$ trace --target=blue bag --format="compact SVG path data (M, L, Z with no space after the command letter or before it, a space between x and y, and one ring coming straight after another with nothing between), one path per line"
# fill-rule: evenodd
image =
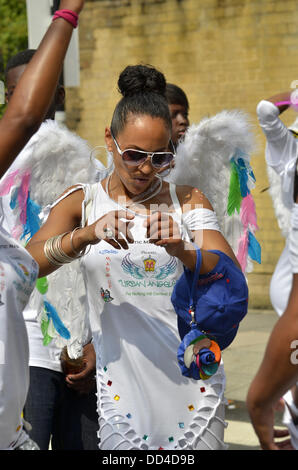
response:
M216 371L216 367L210 364L203 366L199 359L185 366L185 355L186 349L197 341L206 338L210 339L214 347L215 342L221 350L229 346L234 339L238 330L239 324L246 314L248 307L248 289L245 277L242 272L229 257L219 250L210 250L210 252L215 253L219 256L218 262L212 271L203 275L199 275L202 261L201 250L197 249L196 267L194 273L186 268L174 287L171 299L178 317L178 329L182 341L178 350L178 362L183 375L197 379L202 378L208 378L211 370ZM201 375L197 370L201 369Z

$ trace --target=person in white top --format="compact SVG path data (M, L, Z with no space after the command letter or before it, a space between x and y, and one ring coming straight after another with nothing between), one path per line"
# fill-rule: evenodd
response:
M95 355L89 331L84 332L83 344L85 367L82 373L75 377L66 377L62 371L60 358L62 347L58 347L54 339L45 346L39 317L43 308L42 295L35 290L23 312L28 335L29 347L30 382L23 418L32 426L29 435L38 445L41 450L47 450L51 444L52 450L95 450L98 446L97 432L98 428L96 407L95 366ZM51 189L58 197L60 176L57 172L56 161L59 161L61 169L67 167L72 169L70 182L85 181L95 172L90 159L91 150L87 143L55 121L55 112L64 101L65 89L59 84L43 123L37 132L18 156L11 167L0 181L0 188L16 172L27 168L31 169L29 192L30 198L39 206L46 204L42 196ZM7 64L5 72L6 84L6 98L9 102L20 79L36 52L32 49L26 49L11 57ZM60 270L55 287L51 288L52 278L48 279L47 301L56 307L57 299L63 297L64 301L59 303L63 309L74 309L74 303L70 301L64 290L65 286L62 278L70 274ZM19 211L10 208L17 188L14 184L10 191L1 198L5 212L3 224L9 233L13 235L18 231L14 228L20 225ZM84 292L81 288L73 298L82 310L84 307ZM68 177L64 170L62 178L65 186ZM53 177L56 193L49 182L51 175ZM52 166L47 155L51 155ZM57 292L57 284L62 287ZM23 200L28 195L23 193ZM79 172L74 170L80 166Z
M297 160L298 156L297 125L297 119L288 129L281 120L279 116L291 106L291 92L285 92L273 96L260 102L257 107L257 113L260 125L266 137L266 145L265 156L268 167L268 173L270 184L270 190L277 219L279 226L286 238L285 246L276 266L270 284L270 297L272 306L280 317L286 310L291 292L293 275L290 259L289 242L289 235L291 227L291 213L294 208L294 202L296 198L295 190L297 191L297 180L295 186ZM292 444L298 449L298 430L291 420L286 408L284 420L291 432L292 440ZM284 399L288 406L298 407L298 393L296 385L291 392L285 394Z
M38 265L25 249L10 236L0 223L0 272L1 280L0 285L1 295L0 310L1 314L0 335L0 449L7 450L16 449L37 449L36 444L30 440L24 430L21 415L26 398L28 387L28 340L22 312L34 287L38 272ZM21 79L3 117L0 122L0 177L2 177L26 143L38 129L50 104L59 79L64 58L73 30L73 22L60 16L49 28L33 60ZM77 18L84 5L84 0L61 0L61 8L71 10L71 18ZM0 215L3 222L3 212L1 203Z
M294 182L298 152L298 148L295 129L298 130L295 123L288 129L278 116L289 107L291 94L287 93L273 96L267 100L262 100L257 107L257 113L260 125L266 137L266 145L265 156L269 171L268 173L270 181L270 190L279 225L286 238L290 228L290 213L294 204L293 193L294 195ZM270 289L270 296L272 304L279 316L285 311L288 300L291 287L291 272L289 260L288 243L287 238L286 243L283 251L277 264L271 280Z
M217 249L225 253L239 266L233 251L220 232L212 206L199 189L186 186L176 187L163 181L161 176L171 168L174 157L171 141L171 119L165 95L165 77L154 68L140 65L127 67L120 75L118 85L123 97L116 107L111 124L105 131L107 150L113 154L114 166L108 177L96 185L78 186L69 189L54 203L47 221L27 245L27 249L39 263L41 276L54 271L62 264L80 256L87 291L90 321L97 361L98 406L100 430L100 450L156 449L224 449L224 395L225 379L223 364L208 381L183 378L177 363L177 350L180 343L177 326L177 318L170 299L173 287L183 271L183 265L194 271L196 262L196 250L190 240L195 240L201 249L203 259L201 273L207 273L217 264L218 255L207 250Z

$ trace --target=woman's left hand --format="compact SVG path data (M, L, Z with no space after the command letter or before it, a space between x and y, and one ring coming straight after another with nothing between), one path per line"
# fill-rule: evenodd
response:
M95 380L96 368L96 359L94 347L92 343L89 343L83 347L83 358L85 366L83 370L80 373L67 375L65 379L68 387L74 390L80 394L87 394L94 390L96 384Z
M149 238L149 242L165 248L168 253L172 256L176 256L184 250L184 242L181 237L181 233L177 224L169 214L160 212L155 212L152 216L148 217L144 225L146 226L147 230L147 238Z

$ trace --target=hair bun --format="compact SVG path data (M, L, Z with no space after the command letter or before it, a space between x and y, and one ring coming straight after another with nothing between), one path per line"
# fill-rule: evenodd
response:
M154 92L165 96L166 88L166 81L164 75L152 66L144 65L137 65L133 66L127 66L122 72L119 77L118 84L119 90L123 97L126 97L142 93Z

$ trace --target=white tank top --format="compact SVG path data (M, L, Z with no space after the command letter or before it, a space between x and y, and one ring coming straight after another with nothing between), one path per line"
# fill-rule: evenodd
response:
M87 292L90 320L97 360L98 409L100 418L100 449L172 449L193 448L222 401L225 381L223 367L208 381L195 381L182 376L177 361L177 350L180 343L177 327L177 317L171 302L172 289L184 269L181 261L169 255L165 249L148 242L144 225L145 216L136 214L131 231L134 239L128 250L117 250L104 241L92 246L89 252L81 261ZM200 209L183 214L183 225L181 221L181 210L173 185L171 191L174 206L177 211L173 216L180 225L184 238L187 239L187 229L205 228L219 230L214 212L206 209ZM88 219L90 225L107 212L122 209L116 202L109 198L99 182L96 189ZM90 197L90 186L85 191L85 205Z

